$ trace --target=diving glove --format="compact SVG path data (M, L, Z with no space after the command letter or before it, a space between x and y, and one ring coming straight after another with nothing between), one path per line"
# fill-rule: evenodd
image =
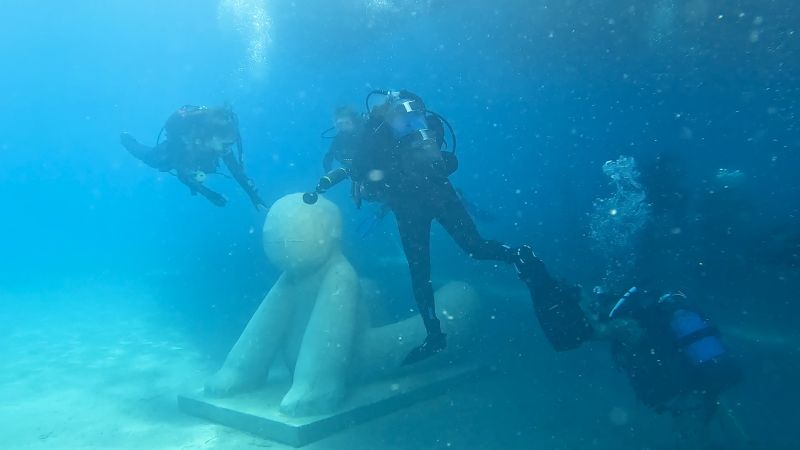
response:
M430 357L446 348L446 334L440 332L435 334L429 334L426 338L422 345L418 346L409 353L403 361L402 365L409 365L421 361Z

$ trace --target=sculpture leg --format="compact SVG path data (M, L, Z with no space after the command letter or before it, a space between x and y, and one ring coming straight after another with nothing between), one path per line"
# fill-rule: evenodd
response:
M336 265L326 274L319 291L316 301L303 337L294 371L292 387L282 400L280 407L285 414L297 416L318 414L328 412L336 408L344 396L352 352L353 341L358 328L357 319L357 309L360 293L359 281L352 267L346 263Z
M248 323L242 334L228 355L221 369L206 383L205 390L207 395L224 396L254 388L265 381L277 352L281 347L290 317L293 312L292 287L283 274L265 297L261 304Z

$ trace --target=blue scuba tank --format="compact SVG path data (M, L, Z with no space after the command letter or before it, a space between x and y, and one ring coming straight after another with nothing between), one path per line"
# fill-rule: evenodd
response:
M669 322L677 347L682 351L693 366L700 366L707 362L723 357L727 352L719 337L717 330L704 318L696 312L680 308L673 311Z
M392 119L389 124L395 139L402 139L412 134L427 130L428 126L424 112L419 110L412 110L402 114L398 114L392 117Z

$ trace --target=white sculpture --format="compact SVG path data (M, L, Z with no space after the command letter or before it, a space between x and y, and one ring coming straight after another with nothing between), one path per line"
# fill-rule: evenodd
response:
M219 371L206 384L206 394L222 396L257 388L265 382L277 356L282 354L292 374L292 385L281 401L280 410L286 414L298 416L329 412L337 406L346 394L348 386L382 375L389 375L399 370L402 358L426 336L422 322L415 317L379 328L371 328L361 300L360 281L354 269L339 249L342 230L340 213L334 204L322 197L315 205L304 204L299 193L280 198L271 208L263 228L264 249L270 261L284 271L256 311ZM472 323L477 317L478 298L474 290L464 283L449 283L437 292L437 303L445 318L443 326L449 337L448 355L455 356L471 339Z

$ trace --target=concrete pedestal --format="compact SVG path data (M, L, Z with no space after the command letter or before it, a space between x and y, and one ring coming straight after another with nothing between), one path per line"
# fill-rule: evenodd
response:
M294 418L280 413L278 407L281 398L289 389L289 383L273 383L266 389L221 399L207 398L201 392L178 396L179 408L185 413L206 419L233 428L296 447L300 447L350 427L390 413L441 394L456 384L478 375L481 371L480 367L472 365L451 367L419 373L412 373L404 376L372 383L354 389L338 411L327 415Z

